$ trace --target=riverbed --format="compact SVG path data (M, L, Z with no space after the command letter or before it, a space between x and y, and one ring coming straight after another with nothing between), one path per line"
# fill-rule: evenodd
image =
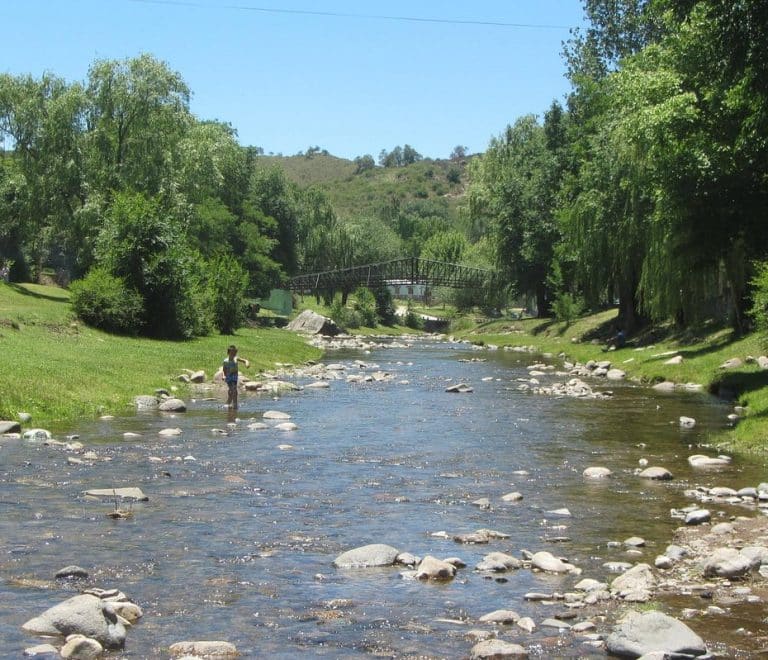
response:
M57 569L75 563L91 573L85 585L120 589L145 612L128 634L125 650L112 657L153 658L177 641L222 639L233 643L245 657L465 657L474 643L466 636L483 614L506 607L541 622L564 608L525 600L526 592L566 592L579 578L518 570L495 579L472 569L488 553L548 550L580 567L583 577L610 580L605 561L649 562L662 553L680 523L669 511L691 503L683 491L699 485L755 486L766 479L763 466L738 460L716 472L697 471L686 462L689 454L718 453L704 446L709 433L728 425L729 404L701 393L663 394L632 383L594 380L595 390L612 390L610 398L585 400L537 395L517 389L538 357L428 339L366 354L357 351L329 354L327 360L343 367L328 388L308 388L278 396L242 394L236 415L222 408L222 391L199 391L184 414L148 412L51 429L58 440L74 434L98 459L89 464L70 465L65 449L22 441L0 441L0 641L0 654L14 656L39 641L20 630L24 622L84 587L54 580ZM419 556L458 557L466 564L452 581L424 583L402 577L403 567L339 570L332 563L341 552L370 543L384 543ZM574 633L539 627L503 633L535 656L603 656L605 652ZM116 503L83 496L86 489L139 486L150 499L132 504L129 519L109 519ZM297 430L247 429L269 409L288 413ZM485 528L510 535L483 545L458 544L452 537ZM641 461L668 468L675 479L657 483L636 476ZM721 640L731 629L694 621L688 624L706 639ZM581 474L589 466L606 466L614 473L611 479L588 481ZM348 373L390 373L388 380L347 383ZM643 536L647 544L630 554L621 542L632 536ZM576 621L594 618L600 628L604 611L578 611ZM446 387L461 382L471 385L472 393L447 394ZM182 429L180 437L164 438L157 433L168 426ZM697 419L694 429L680 429L680 415ZM507 503L501 496L518 491L523 499ZM564 380L551 371L539 381ZM560 360L544 360L560 369Z

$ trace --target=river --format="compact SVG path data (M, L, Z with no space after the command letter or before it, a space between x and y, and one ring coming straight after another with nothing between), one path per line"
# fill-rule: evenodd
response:
M697 472L686 463L690 453L716 453L699 447L711 431L725 427L730 407L704 394L663 395L635 384L594 381L596 389L613 389L614 397L603 400L577 400L534 395L516 389L534 356L504 351L477 351L466 345L423 340L371 354L334 353L327 359L357 373L353 360L362 359L394 375L391 381L367 384L334 380L328 389L307 389L278 397L242 395L236 421L216 400L193 400L187 412L173 417L151 412L52 429L58 439L73 433L100 458L91 465L69 465L63 449L20 441L0 441L0 628L1 652L17 658L24 648L39 642L21 631L22 623L77 592L78 586L55 582L55 571L73 563L91 572L86 585L119 588L144 609L144 616L128 633L125 650L112 657L163 658L163 649L181 640L222 639L234 643L245 657L467 657L473 643L465 636L482 614L508 607L539 622L562 608L523 600L526 591L569 591L576 579L518 570L493 580L472 569L488 553L548 550L580 566L584 577L610 579L603 562L627 559L626 549L607 545L639 534L648 544L628 560L652 562L664 550L680 521L671 518L669 509L689 504L682 491L696 485L754 486L764 477L759 466L738 462L717 473ZM400 567L340 571L331 563L341 552L370 543L385 543L420 556L459 557L467 564L450 583L424 583L402 578ZM604 655L573 634L540 627L532 633L510 632L534 657ZM113 503L83 497L85 489L139 486L150 500L133 505L130 519L110 520ZM246 429L267 410L286 411L299 428L291 432ZM482 528L504 531L511 537L484 545L458 545L451 537ZM641 459L668 468L676 478L663 484L638 478L635 473ZM607 466L615 475L610 479L586 483L581 473L588 466ZM471 394L448 394L445 387L461 381L473 386ZM161 439L159 429L179 426L184 432L177 438ZM679 428L681 414L698 420L693 430ZM237 424L229 437L211 433L229 422ZM524 499L508 505L500 498L514 490ZM490 509L472 504L488 497ZM550 513L566 507L572 515ZM142 435L126 441L124 432Z

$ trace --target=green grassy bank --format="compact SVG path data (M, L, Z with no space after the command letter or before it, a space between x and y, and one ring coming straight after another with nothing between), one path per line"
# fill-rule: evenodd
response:
M541 352L564 353L573 361L610 360L614 366L627 372L628 377L644 382L653 383L667 380L679 383L697 383L703 385L705 391L723 395L746 407L745 415L734 428L712 438L713 442L732 451L768 453L768 371L745 359L766 354L766 347L756 334L737 337L728 329L706 326L680 333L671 328L655 328L630 339L625 347L612 351L604 351L614 331L616 311L611 310L581 318L569 325L549 320L532 319L483 321L459 320L454 324L453 334L473 341L502 346L533 346ZM736 357L745 363L736 369L724 369L720 366L727 360ZM682 362L676 365L664 364L674 355L682 355Z
M307 345L302 338L288 331L276 329L241 329L233 336L216 335L183 342L174 342L116 336L94 330L76 322L71 313L67 291L57 288L30 284L10 285L0 282L0 419L15 420L19 411L31 413L35 426L72 421L79 417L125 413L131 410L133 397L138 394L152 394L156 388L168 388L176 384L184 395L184 386L176 380L184 369L203 369L210 378L219 367L230 342L238 345L240 355L251 361L251 368L242 370L247 376L274 367L275 363L301 363L320 356L320 351Z

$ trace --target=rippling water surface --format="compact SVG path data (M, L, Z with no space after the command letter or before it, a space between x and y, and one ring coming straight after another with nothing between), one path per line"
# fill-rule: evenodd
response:
M650 543L640 559L651 562L662 553L679 523L670 517L670 508L688 504L681 491L695 484L747 486L763 479L758 466L736 462L723 473L695 473L686 461L710 431L724 427L728 408L705 394L661 396L643 387L595 381L596 389L614 389L613 399L584 401L536 396L516 389L533 357L508 352L478 352L452 344L418 341L410 348L395 348L364 356L350 353L329 356L355 373L354 359L363 358L396 375L391 382L361 384L333 381L329 389L308 389L276 399L243 395L235 431L226 438L210 432L233 421L218 401L197 400L181 415L143 414L56 430L58 438L74 433L102 459L91 466L70 466L64 450L15 441L0 443L0 640L12 658L37 641L21 632L23 622L75 593L76 587L55 583L54 572L73 563L91 571L90 586L118 587L143 608L145 615L129 632L123 657L159 657L172 642L194 639L227 639L247 657L462 657L473 645L465 636L480 615L505 607L539 620L560 609L523 601L526 591L567 591L576 580L520 570L497 582L471 570L488 551L548 550L579 564L585 577L609 578L601 564L608 560L628 560L624 550L605 545L638 534ZM400 569L336 570L331 563L340 552L378 541L421 556L460 557L469 565L447 584L428 584L402 579ZM601 655L571 636L544 629L528 634L514 629L505 634L542 656ZM131 520L109 520L113 504L83 497L84 489L140 486L150 501L134 505ZM510 539L472 547L432 536L433 532L464 533L487 527L510 534ZM247 423L269 409L290 413L298 431L247 430ZM641 457L672 470L675 481L650 484L633 474ZM594 465L609 466L615 477L600 483L584 483L582 469ZM474 386L473 394L447 394L444 387L461 380ZM171 425L183 428L180 438L162 439L156 432ZM681 414L697 418L695 430L681 430L676 421ZM513 490L523 493L523 501L507 505L500 498ZM484 496L492 502L489 510L471 504ZM139 439L123 440L126 430L142 434ZM549 513L567 506L571 517ZM480 356L487 361L462 362Z

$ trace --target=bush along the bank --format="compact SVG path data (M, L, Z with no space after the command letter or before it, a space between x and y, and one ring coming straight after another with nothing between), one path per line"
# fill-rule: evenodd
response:
M128 287L124 279L112 275L103 268L94 268L86 277L73 283L70 288L72 308L77 316L90 326L103 330L120 334L137 335L144 324L144 306L142 296L134 289Z

